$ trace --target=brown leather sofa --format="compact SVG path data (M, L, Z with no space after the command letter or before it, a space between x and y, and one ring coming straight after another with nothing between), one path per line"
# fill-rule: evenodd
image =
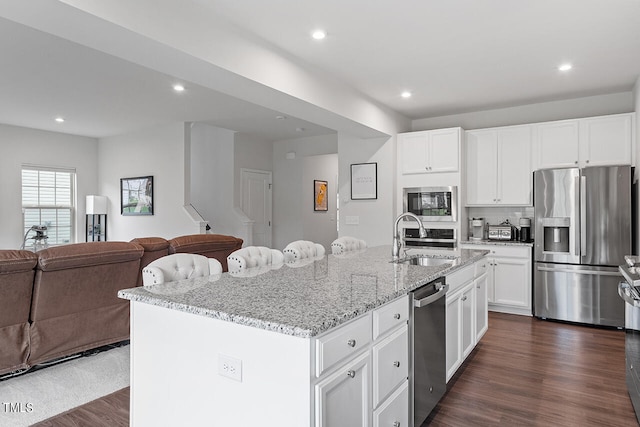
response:
M169 254L180 253L190 253L203 255L209 258L215 258L222 264L223 272L228 272L227 258L232 252L241 248L243 243L242 239L231 236L216 234L196 234L177 237L169 240Z
M38 259L37 255L29 251L17 250L5 250L0 252L0 375L27 368L27 359L29 355L29 315L31 303L35 268Z
M135 243L119 242L92 242L67 245L50 248L38 252L38 262L32 296L30 333L31 349L28 364L33 365L46 361L125 340L129 338L129 303L117 297L118 290L137 286L143 248Z
M27 369L35 365L129 339L129 301L116 297L119 290L141 285L141 269L152 261L170 253L196 253L218 259L226 269L226 256L242 246L242 239L216 234L182 236L169 240L157 237L140 238L127 242L102 242L80 243L49 248L35 253L28 251L0 250L0 376Z

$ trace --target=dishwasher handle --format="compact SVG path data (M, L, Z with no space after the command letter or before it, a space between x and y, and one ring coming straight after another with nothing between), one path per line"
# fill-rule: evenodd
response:
M420 308L428 305L434 302L444 296L449 289L449 285L445 284L438 289L435 293L423 298L414 301L414 307Z

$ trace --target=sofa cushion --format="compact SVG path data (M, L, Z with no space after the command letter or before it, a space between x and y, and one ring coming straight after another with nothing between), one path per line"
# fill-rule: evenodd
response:
M135 260L139 260L142 256L144 251L142 247L134 243L120 242L90 242L86 243L79 243L48 248L38 252L38 269L44 271L51 271L107 264L112 264Z

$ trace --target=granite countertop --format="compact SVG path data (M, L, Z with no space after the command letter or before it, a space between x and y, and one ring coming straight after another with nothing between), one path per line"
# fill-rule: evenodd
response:
M406 255L426 254L437 257L455 258L459 261L453 266L414 266L403 264L391 263L391 245L385 245L339 256L327 255L319 259L297 265L285 264L279 268L256 275L235 276L228 273L150 286L122 290L117 294L120 298L136 301L304 338L313 337L411 291L431 281L450 273L483 257L488 251L463 249L442 251L432 250L409 250Z
M486 245L507 246L520 246L533 247L534 242L507 241L495 240L467 240L465 241L461 241L460 244L469 245Z

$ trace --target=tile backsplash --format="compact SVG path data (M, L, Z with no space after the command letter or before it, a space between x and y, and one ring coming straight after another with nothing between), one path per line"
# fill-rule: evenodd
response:
M519 218L530 218L533 224L534 211L534 207L474 207L472 208L467 208L467 214L469 219L474 218L484 218L485 222L492 225L496 225L501 223L507 219L515 226L519 226Z

